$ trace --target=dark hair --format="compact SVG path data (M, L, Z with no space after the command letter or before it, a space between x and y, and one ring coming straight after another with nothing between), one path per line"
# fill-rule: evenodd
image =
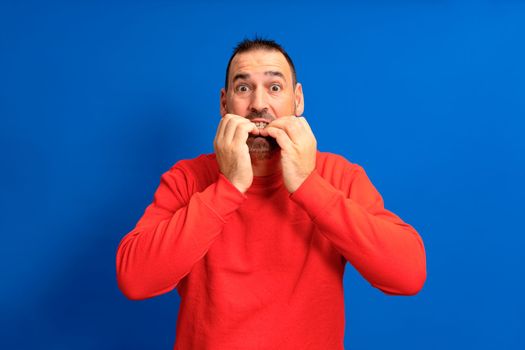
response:
M255 36L254 39L250 39L246 38L240 42L236 45L230 58L226 69L225 86L225 90L228 90L228 79L229 71L233 57L237 54L259 49L268 50L274 50L282 53L288 62L291 69L292 75L293 86L295 87L297 81L295 68L292 60L282 46L277 43L273 40L261 38L262 37Z

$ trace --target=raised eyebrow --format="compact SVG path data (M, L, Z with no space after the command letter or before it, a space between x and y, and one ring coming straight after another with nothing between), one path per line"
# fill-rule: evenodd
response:
M240 80L245 80L249 79L250 75L251 74L245 73L237 73L233 78L233 82L235 82L237 80L242 79Z
M250 74L248 73L237 73L233 78L233 82L237 81L238 80L247 80L250 78ZM263 73L265 74L263 75L277 76L281 78L286 81L286 79L283 73L279 71L267 71Z
M263 74L273 76L277 76L281 78L286 81L286 79L283 73L279 71L267 71Z

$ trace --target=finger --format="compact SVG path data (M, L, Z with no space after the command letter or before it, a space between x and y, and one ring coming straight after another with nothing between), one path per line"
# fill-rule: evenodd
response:
M276 139L277 142L282 149L288 149L292 147L294 145L292 141L284 130L276 127L267 127L264 129L268 134L268 135Z
M312 142L316 143L315 135L314 134L309 124L306 119L302 116L301 116L297 118L305 131L304 136L305 143L306 142Z
M285 125L287 123L297 118L294 116L282 116L284 117L279 117L270 122L268 126L277 126L281 127Z
M299 121L297 117L294 116L290 117L281 117L273 121L268 125L266 129L269 127L275 127L282 130L286 132L293 143L300 143L305 137L305 129L301 122Z
M226 115L222 117L218 127L217 129L216 138L220 140L221 139L223 139L224 135L224 133L228 120L232 118L235 115L231 114L226 114Z
M245 144L248 138L250 133L258 132L258 130L257 126L253 123L246 120L246 122L240 123L237 125L234 136L233 135L232 143Z
M241 128L240 132L242 132L241 138L247 138L249 133L258 135L259 131L255 123L251 122L247 119L243 117L237 117L229 120L228 125L225 131L225 138L226 142L230 143L235 142L238 137L237 133L239 128Z
M297 117L297 118L305 128L308 131L312 134L313 134L313 132L309 124L304 116L299 116L301 117Z
M237 125L242 121L247 119L240 116L239 116L231 114L230 115L226 115L228 116L224 130L223 137L224 142L227 144L231 143L235 133Z
M218 125L216 132L215 139L216 143L222 142L224 132L225 124L226 126L226 121L225 117L222 117Z

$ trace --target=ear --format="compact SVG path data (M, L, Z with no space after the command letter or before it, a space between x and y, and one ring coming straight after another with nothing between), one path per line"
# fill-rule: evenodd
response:
M295 114L296 116L300 116L303 114L304 110L304 98L302 89L302 85L299 83L297 83L295 89L295 97L294 101L295 105Z
M220 113L223 118L227 113L226 102L226 91L223 87L220 92Z

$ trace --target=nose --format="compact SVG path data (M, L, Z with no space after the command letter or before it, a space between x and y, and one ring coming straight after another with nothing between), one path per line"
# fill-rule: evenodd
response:
M264 89L258 88L253 92L250 106L250 110L252 111L261 112L265 110L268 110L268 104Z

